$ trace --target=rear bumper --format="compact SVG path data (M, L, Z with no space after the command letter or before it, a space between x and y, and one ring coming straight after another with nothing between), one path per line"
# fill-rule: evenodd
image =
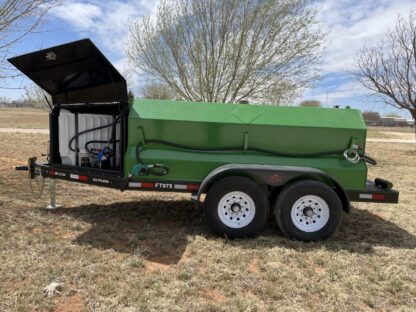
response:
M399 197L399 192L393 189L389 190L384 189L377 187L373 181L367 180L366 186L366 190L346 190L346 192L350 200L350 201L361 202L387 203L398 203Z

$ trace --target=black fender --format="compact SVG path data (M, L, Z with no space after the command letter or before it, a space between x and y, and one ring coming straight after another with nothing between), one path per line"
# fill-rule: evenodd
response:
M196 198L197 201L201 201L201 195L207 192L211 185L222 178L233 175L245 176L252 179L258 183L274 188L278 188L297 181L307 179L317 180L322 182L333 188L340 198L343 204L343 208L346 212L350 212L350 201L346 191L338 181L321 170L309 167L286 166L268 165L244 164L228 164L216 168L207 175L202 182L197 193Z

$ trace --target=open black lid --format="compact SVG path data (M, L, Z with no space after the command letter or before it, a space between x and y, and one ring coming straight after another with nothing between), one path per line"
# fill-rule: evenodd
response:
M126 82L124 78L89 39L84 39L19 56L9 59L9 62L12 64L34 82L52 96L54 105L61 104L101 102L127 102L127 89Z

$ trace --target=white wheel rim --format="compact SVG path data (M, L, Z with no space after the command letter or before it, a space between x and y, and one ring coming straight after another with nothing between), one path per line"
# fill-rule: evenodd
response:
M292 221L296 227L300 230L304 232L315 232L321 230L327 223L329 219L330 214L330 210L328 205L325 200L318 196L312 195L307 195L298 199L293 205L291 211L291 217Z
M254 219L255 213L255 205L253 200L247 193L236 191L225 194L220 200L218 206L218 215L222 223L231 228L242 228L248 225Z

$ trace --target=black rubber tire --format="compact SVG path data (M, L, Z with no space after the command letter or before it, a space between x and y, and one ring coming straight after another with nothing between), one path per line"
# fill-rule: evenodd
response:
M335 191L325 184L317 181L309 180L304 180L290 185L283 189L279 195L274 206L274 213L276 221L281 231L288 237L304 241L317 241L327 239L335 233L341 223L343 214L342 203L339 197ZM291 210L294 203L300 198L306 195L313 195L321 197L327 204L329 208L329 219L325 226L319 230L314 232L306 232L296 227L291 218Z
M235 176L237 177L227 177L215 183L209 190L206 197L204 207L205 218L208 225L212 231L218 235L227 237L228 238L236 238L251 237L257 234L260 229L265 225L268 219L270 209L266 195L262 188L255 182L248 178ZM251 197L255 206L255 212L253 220L245 226L240 228L231 228L222 222L218 214L218 206L221 199L224 195L234 191L239 191L245 193Z

